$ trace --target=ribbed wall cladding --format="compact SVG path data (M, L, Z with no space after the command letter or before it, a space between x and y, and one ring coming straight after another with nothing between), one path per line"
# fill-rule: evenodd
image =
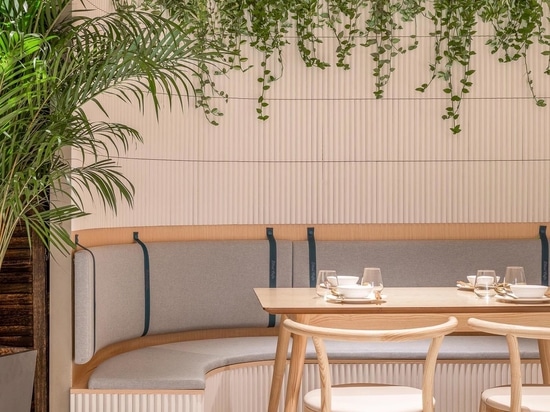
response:
M209 376L207 380L205 394L205 407L204 412L239 412L266 411L269 400L270 387L273 368L271 365L261 365L238 368L234 368L218 373L214 373ZM284 403L280 402L279 412L283 412L284 408Z
M260 412L266 410L269 400L270 385L273 367L266 364L217 371L208 375L204 397L200 395L160 394L139 395L135 394L119 394L71 393L71 412ZM436 369L435 392L437 410L447 412L474 412L478 410L480 393L487 387L509 384L509 366L505 363L446 363L439 363ZM421 387L422 366L417 363L378 363L374 364L332 364L333 383L370 381L380 383L409 385L410 386ZM314 364L306 364L304 369L302 394L318 386L318 367ZM542 383L540 363L526 363L521 367L525 383ZM281 393L284 399L286 385L285 381ZM279 407L279 412L283 412L283 401ZM303 411L300 404L297 412Z
M448 102L441 83L435 82L425 94L414 89L430 79L431 40L419 33L420 45L417 50L395 58L396 70L382 99L374 99L371 52L358 46L351 60L351 70L346 71L333 67L323 70L306 68L293 45L285 47L285 74L267 93L269 120L260 122L256 117L257 98L261 91L257 81L259 64L251 53L251 63L257 66L246 73L231 73L225 78L217 78L217 86L229 93L229 102L215 101L224 114L217 126L209 125L201 111L188 107L162 110L157 122L150 104L145 115L135 107L120 104L118 99L105 99L105 106L111 115L110 120L135 126L144 135L144 143L132 147L118 159L122 171L136 186L134 209L121 207L116 216L87 198L84 203L90 215L74 222L73 230L114 227L181 225L239 224L452 223L505 222L541 222L549 220L550 198L545 189L550 178L550 109L537 107L530 97L521 62L500 65L484 44L486 38L480 35L474 42L477 53L472 63L476 70L471 91L462 102L459 121L463 131L455 136L450 131L451 123L441 120ZM550 95L550 80L542 72L547 63L534 45L529 58L536 92L542 98ZM327 38L321 52L333 61L335 45L333 40Z
M200 412L204 410L204 399L203 394L151 393L147 394L131 393L100 393L96 392L90 393L75 392L70 394L70 411L73 412Z

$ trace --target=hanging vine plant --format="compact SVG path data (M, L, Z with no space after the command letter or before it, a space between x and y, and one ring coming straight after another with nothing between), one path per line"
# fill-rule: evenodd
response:
M386 86L395 70L394 58L417 48L419 42L416 28L421 18L427 20L432 28L429 33L433 46L433 60L427 64L428 80L415 89L422 93L434 84L440 84L449 102L441 118L451 123L450 130L454 133L460 133L459 115L461 104L472 88L476 71L470 60L477 53L473 48L473 41L479 23L487 23L493 30L486 43L491 53L495 54L501 63L523 61L526 81L536 105L545 106L545 101L536 94L527 52L531 45L538 43L544 47L543 55L550 57L550 37L544 30L550 16L550 0L145 0L145 6L160 7L174 18L189 20L190 34L209 43L216 42L223 48L232 52L227 59L229 69L248 70L251 64L244 51L245 44L261 53L259 82L260 88L257 111L259 119L268 120L268 92L275 81L282 77L284 70L283 48L292 41L297 47L305 66L325 69L331 64L319 57L318 50L329 35L336 40L335 65L344 70L350 69L349 58L358 46L368 49L373 62L374 98L382 98ZM550 59L544 72L550 75Z
M487 2L479 14L482 20L491 24L494 30L494 36L486 42L492 53L499 53L499 61L505 63L522 60L524 64L528 87L537 105L542 107L546 105L544 100L537 97L534 90L532 76L528 61L527 52L530 46L536 41L547 48L541 53L547 57L547 65L543 73L550 75L550 35L546 34L542 22L550 20L548 7L550 7L550 1L526 0L502 3Z
M441 80L444 85L443 91L449 98L449 106L445 107L446 113L441 117L452 122L451 131L458 134L461 129L457 121L459 117L459 110L463 97L469 92L472 85L471 76L476 72L470 65L471 57L476 54L472 49L472 40L475 33L477 5L472 1L462 2L454 0L434 0L433 9L426 12L426 16L430 19L433 24L434 30L428 34L434 38L435 57L429 66L431 80L415 89L423 93L435 79Z

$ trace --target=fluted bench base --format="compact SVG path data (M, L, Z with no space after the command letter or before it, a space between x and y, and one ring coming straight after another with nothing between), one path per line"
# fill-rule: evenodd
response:
M264 409L268 403L274 356L277 337L228 338L181 342L148 347L132 351L110 358L97 367L89 381L89 389L71 390L71 412L141 412L145 404L148 412L256 412ZM436 374L436 397L440 410L451 412L468 412L476 410L481 391L486 387L508 383L508 354L505 339L495 336L447 336L441 349ZM397 343L369 344L326 342L333 363L334 382L347 380L379 382L417 386L421 383L422 363L428 342L420 341L405 347ZM525 358L524 370L527 383L541 382L536 342L523 341L522 348ZM309 342L306 355L309 360L305 367L302 390L309 390L318 386L318 377L313 346ZM101 405L101 410L93 405Z

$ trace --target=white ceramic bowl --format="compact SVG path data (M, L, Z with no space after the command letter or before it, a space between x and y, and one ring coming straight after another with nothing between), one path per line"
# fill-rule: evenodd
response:
M329 276L328 279L330 283L340 285L348 285L357 284L360 277L356 276L345 276L340 275L336 276L337 280L337 282L336 283L334 277Z
M511 284L510 287L513 293L519 298L539 298L543 297L548 288L547 286L539 285L531 285L515 284Z
M366 298L372 293L373 289L373 285L366 285L351 284L347 285L339 285L336 289L338 293L346 298Z

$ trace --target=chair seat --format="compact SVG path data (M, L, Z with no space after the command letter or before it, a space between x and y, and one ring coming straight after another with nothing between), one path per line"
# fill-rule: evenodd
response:
M522 386L522 412L550 412L550 386ZM482 401L487 405L498 410L506 411L510 411L510 386L504 386L487 389L482 394Z
M422 412L422 392L420 389L403 386L353 386L349 387L333 387L331 391L332 397L332 412L365 412L369 411L384 412ZM307 393L304 397L304 406L306 411L309 410L316 412L321 411L321 389L316 389Z

